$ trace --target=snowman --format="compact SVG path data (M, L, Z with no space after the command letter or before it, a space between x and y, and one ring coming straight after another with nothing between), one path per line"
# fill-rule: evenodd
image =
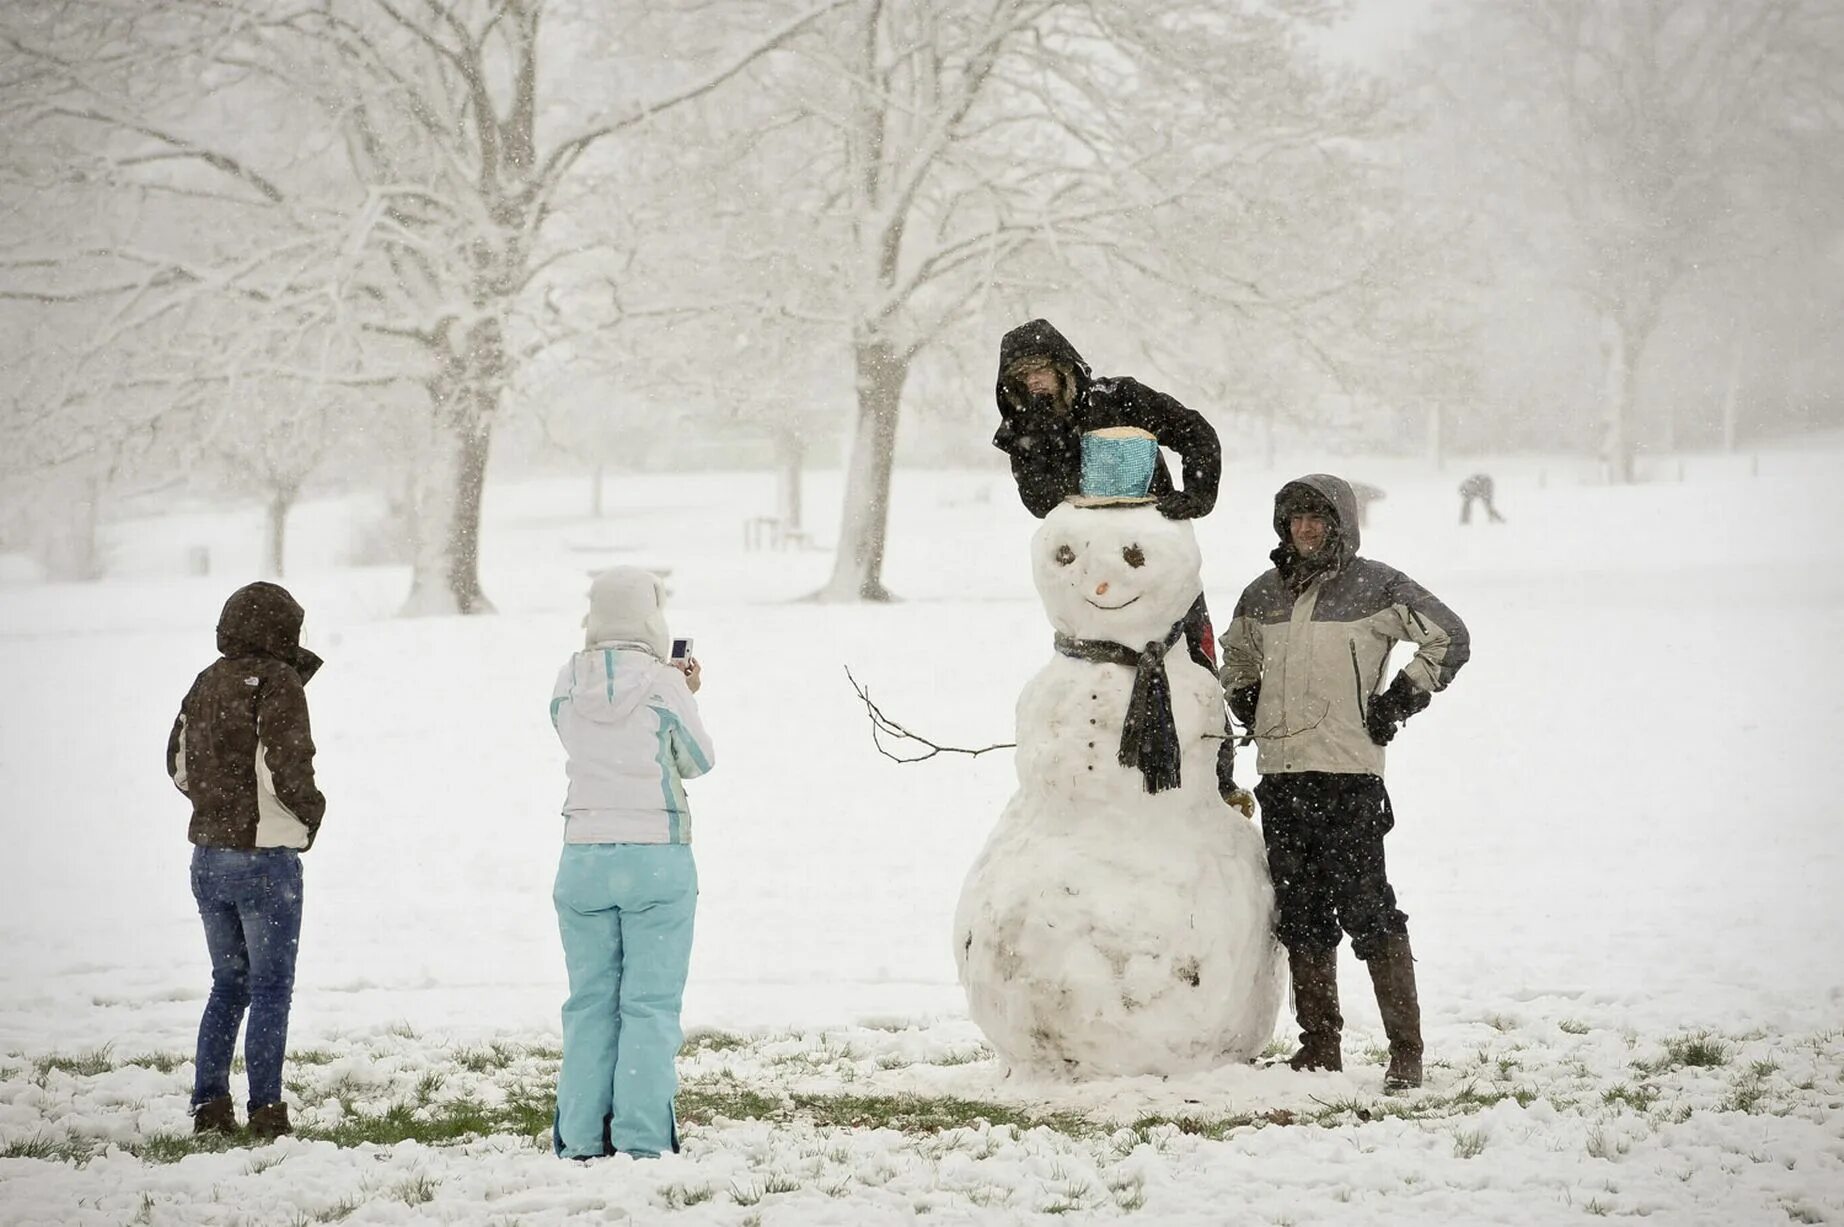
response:
M1217 792L1215 763L1224 727L1221 685L1188 653L1182 625L1201 593L1199 549L1190 522L1165 520L1143 495L1158 445L1146 432L1122 428L1083 436L1083 494L1046 515L1031 544L1034 581L1056 635L1056 653L1021 692L1016 709L1018 787L966 879L955 917L955 954L971 1017L1004 1061L1016 1072L1069 1078L1193 1072L1251 1059L1272 1037L1280 1001L1283 965L1273 931L1273 898L1261 835Z

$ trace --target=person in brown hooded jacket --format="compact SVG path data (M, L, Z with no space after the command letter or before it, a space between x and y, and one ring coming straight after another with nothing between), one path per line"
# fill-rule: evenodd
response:
M323 662L298 644L305 612L283 587L262 581L236 590L224 604L216 630L220 657L198 675L181 704L167 744L167 769L176 786L191 801L192 884L212 963L212 986L198 1030L192 1105L196 1133L233 1133L237 1127L228 1082L237 1033L248 1009L245 1055L249 1082L249 1129L260 1138L291 1132L281 1081L302 911L301 853L313 845L326 804L315 783L312 742L304 687Z

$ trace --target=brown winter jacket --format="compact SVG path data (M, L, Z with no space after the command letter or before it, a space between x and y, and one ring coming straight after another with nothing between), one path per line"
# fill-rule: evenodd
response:
M283 587L260 581L237 590L225 603L216 632L221 658L200 673L182 703L167 744L167 771L194 807L188 835L193 844L225 848L311 847L326 805L314 779L312 742L304 686L323 662L298 644L304 612Z

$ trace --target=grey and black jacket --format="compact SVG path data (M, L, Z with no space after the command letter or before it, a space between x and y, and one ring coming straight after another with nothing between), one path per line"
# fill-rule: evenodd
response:
M1277 565L1248 586L1238 602L1226 639L1225 667L1219 672L1232 708L1255 736L1262 775L1307 772L1383 774L1384 752L1366 730L1369 702L1391 680L1383 676L1393 645L1406 639L1419 648L1401 674L1415 687L1429 694L1443 690L1470 656L1470 638L1463 621L1433 595L1399 570L1357 555L1360 538L1354 493L1344 479L1315 473L1288 483L1276 494L1275 527L1281 545L1271 556ZM1330 502L1335 516L1331 561L1312 574L1293 551L1284 510L1302 485Z

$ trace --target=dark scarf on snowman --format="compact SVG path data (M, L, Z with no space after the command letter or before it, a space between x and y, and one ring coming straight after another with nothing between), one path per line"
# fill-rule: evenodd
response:
M1183 634L1186 623L1199 614L1205 598L1201 592L1186 615L1174 624L1162 640L1151 640L1138 650L1110 640L1078 640L1058 632L1055 637L1055 650L1072 658L1133 668L1136 676L1123 724L1118 756L1121 766L1140 769L1149 795L1180 786L1182 754L1171 706L1171 690L1164 659Z

